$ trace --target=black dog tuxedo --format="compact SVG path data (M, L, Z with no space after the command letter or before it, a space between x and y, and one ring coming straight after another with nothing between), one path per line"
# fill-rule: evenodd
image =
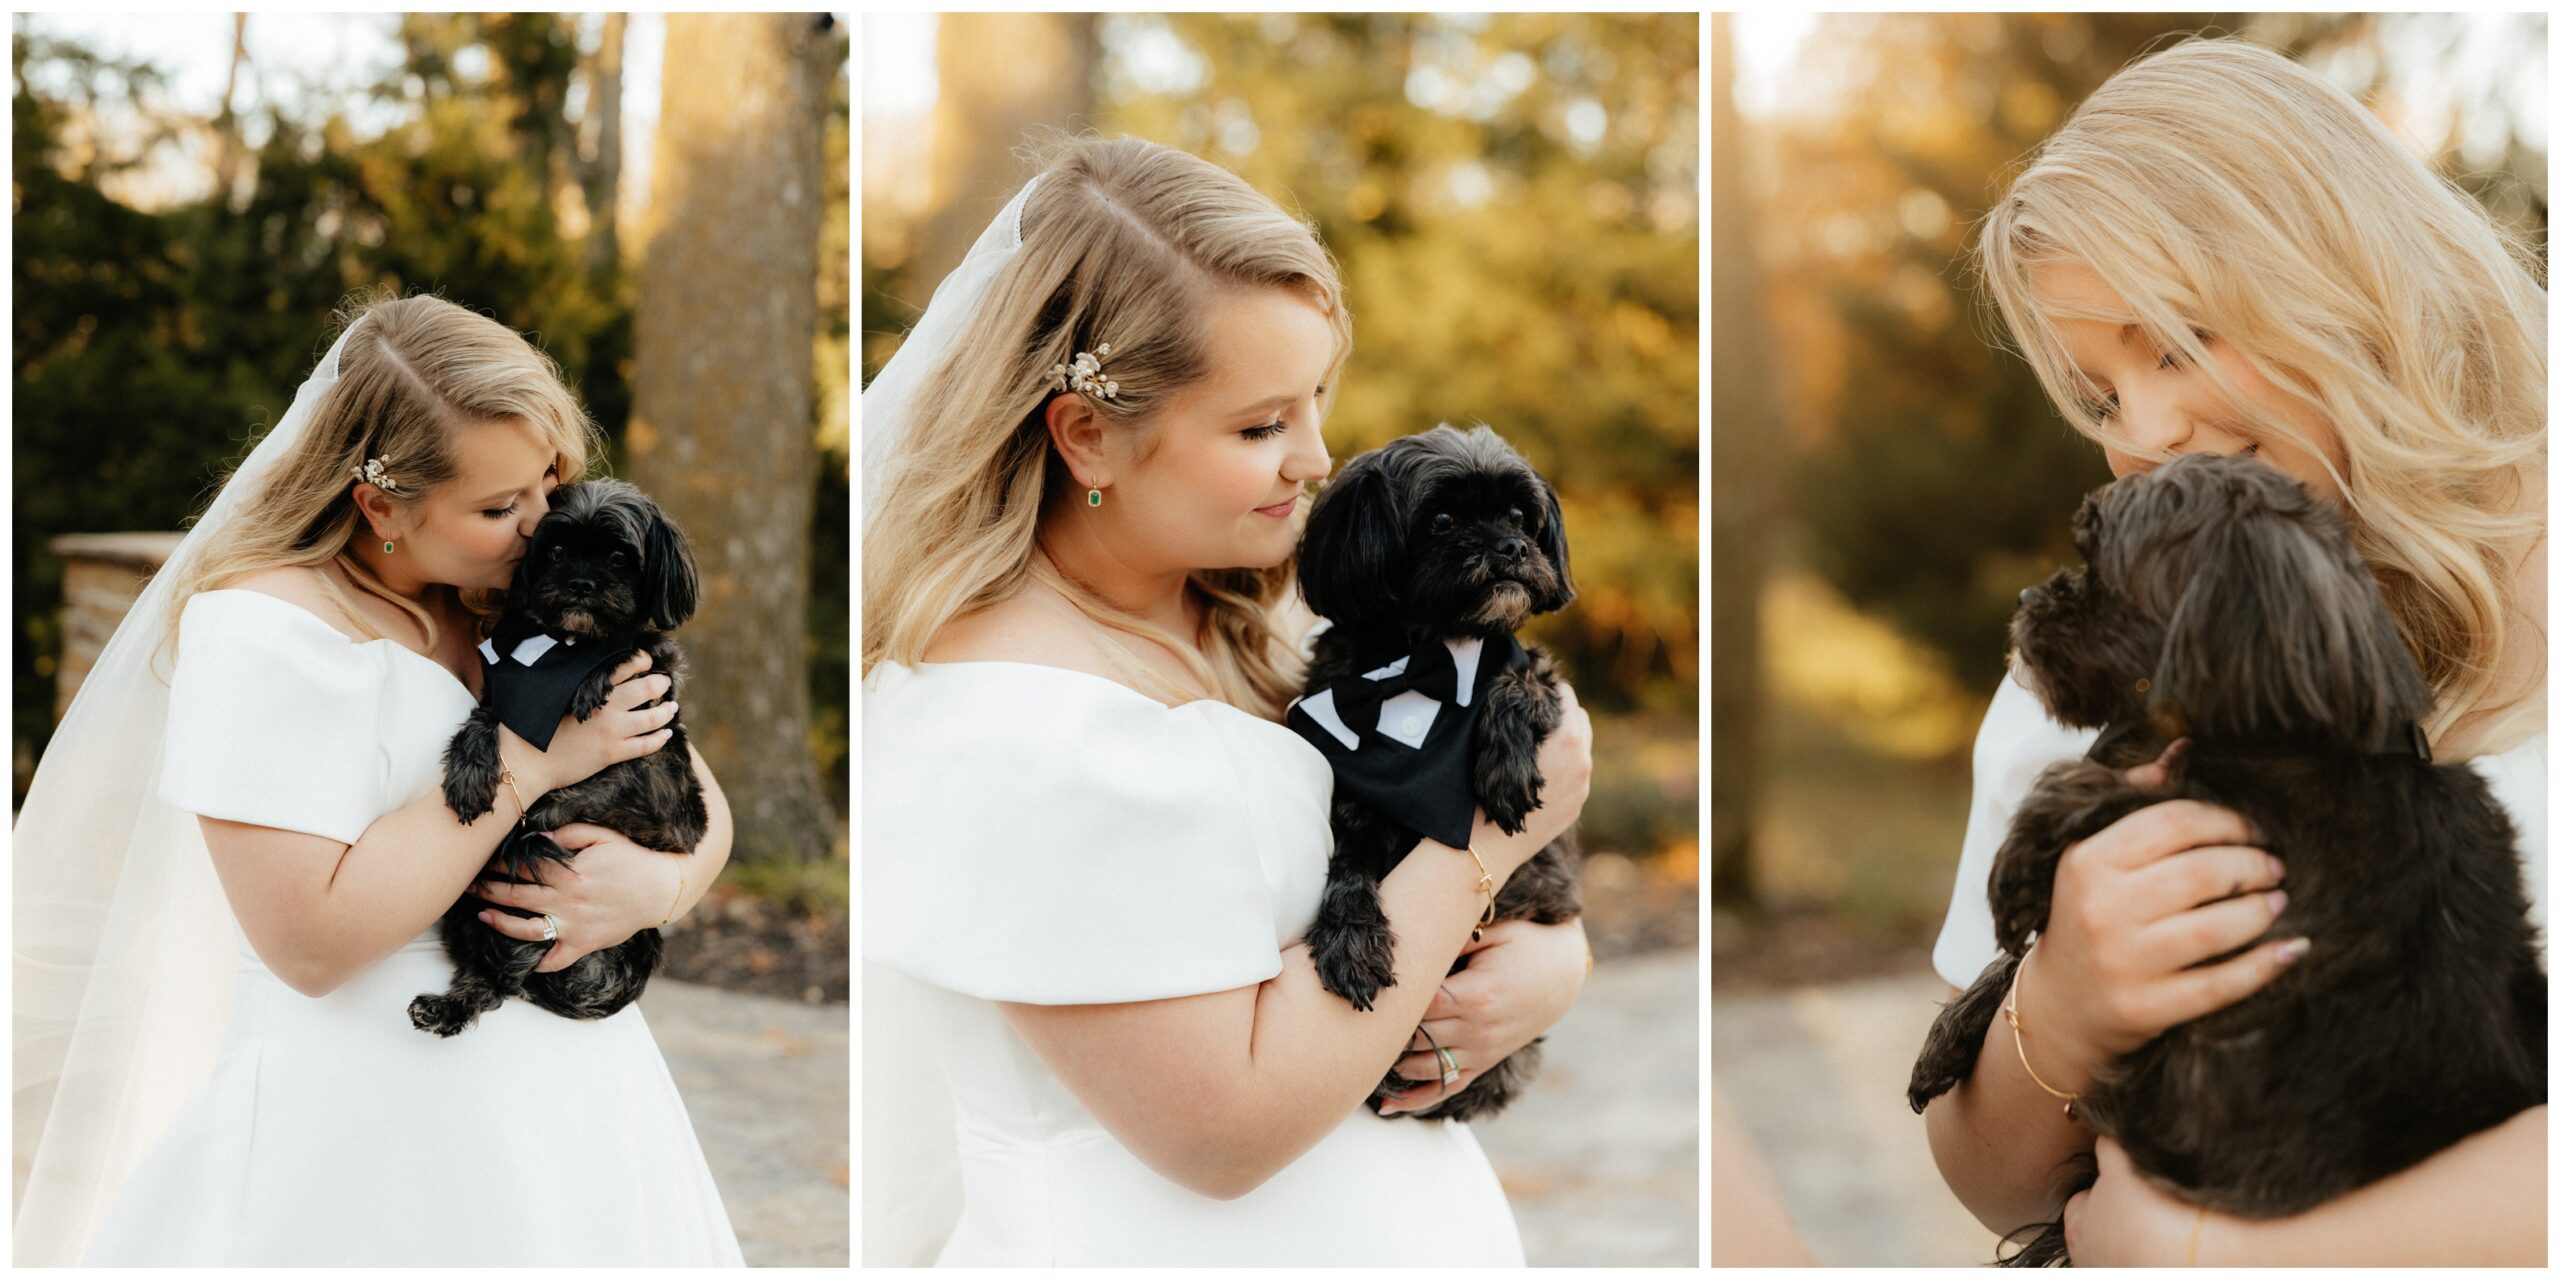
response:
M1303 697L1291 707L1286 722L1319 749L1335 769L1335 794L1350 796L1424 836L1461 849L1470 843L1476 806L1471 748L1488 692L1497 677L1526 663L1528 654L1507 634L1435 641Z

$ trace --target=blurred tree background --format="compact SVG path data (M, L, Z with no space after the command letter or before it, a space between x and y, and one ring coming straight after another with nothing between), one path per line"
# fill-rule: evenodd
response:
M2067 428L2002 335L1962 260L1971 229L2017 163L2117 68L2181 33L2235 34L2282 49L2367 103L2419 152L2540 244L2547 232L2544 18L2450 15L1998 14L1742 19L1732 42L1740 67L1715 60L1716 354L1717 545L1714 878L1719 980L1802 979L1911 957L1935 938L1962 838L1972 734L2004 667L2004 629L2020 588L2073 561L2066 523L2079 495L2109 478L2098 451ZM1752 508L1751 518L1728 523L1727 501ZM1728 201L1740 232L1727 244Z
M441 294L525 333L557 362L610 441L612 473L632 473L635 322L650 304L641 291L653 192L624 189L625 15L417 14L379 18L389 71L355 93L271 92L293 69L258 67L248 53L258 25L316 20L246 14L234 22L222 104L212 113L173 106L168 68L87 48L40 18L17 17L13 43L15 552L15 779L20 794L50 731L62 568L46 541L68 531L179 529L282 410L326 343L329 314L351 291L381 285ZM848 366L848 33L824 15L792 15L790 37L825 62L812 103L817 244L792 275L815 299L810 350L782 364L808 385L789 398L801 421L745 420L737 430L790 431L815 445L807 499L770 505L803 523L779 543L782 564L806 567L807 593L791 661L801 683L784 724L803 724L823 825L766 842L741 826L742 861L834 861L840 900L847 792ZM733 799L763 782L723 772ZM695 541L728 539L725 527L691 527ZM706 702L687 717L718 718Z
M954 15L870 28L864 121L863 365L866 381L892 354L940 279L1028 174L1012 154L1035 124L1145 137L1219 162L1313 223L1343 268L1356 334L1351 365L1325 434L1337 461L1441 421L1491 423L1552 479L1562 495L1579 600L1528 631L1557 654L1596 720L1596 780L1581 826L1596 889L1676 906L1689 923L1657 941L1693 941L1698 799L1698 23L1695 15L1177 15Z

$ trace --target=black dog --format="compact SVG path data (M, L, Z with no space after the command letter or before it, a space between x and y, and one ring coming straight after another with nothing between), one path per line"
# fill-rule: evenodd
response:
M602 707L612 690L612 671L636 650L649 654L651 671L671 680L663 701L676 699L682 652L666 632L692 615L699 591L689 544L650 498L624 481L592 480L557 488L515 575L497 631L483 647L484 698L450 743L445 756L445 800L465 823L491 811L500 782L499 727L503 723L545 750L564 710L583 721ZM658 931L649 928L552 974L533 972L552 944L514 940L478 922L476 912L491 905L467 894L442 917L442 939L457 968L454 984L444 995L422 994L409 1007L414 1026L451 1037L514 994L562 1016L587 1019L609 1017L639 996L661 953ZM618 763L540 797L494 853L488 874L511 883L538 882L539 863L567 864L573 856L542 833L576 821L608 825L644 848L690 853L705 833L709 816L680 722L673 722L669 741L652 754Z
M1305 697L1291 711L1290 722L1335 763L1337 780L1331 818L1335 841L1325 893L1307 939L1324 986L1366 1012L1379 989L1392 984L1392 935L1378 898L1379 883L1425 835L1463 849L1478 805L1506 833L1517 833L1539 801L1538 746L1562 719L1557 682L1549 656L1512 638L1527 617L1563 608L1573 597L1559 505L1553 487L1488 427L1462 432L1445 425L1354 458L1322 492L1311 509L1299 559L1303 597L1331 626L1317 637ZM1504 883L1494 916L1556 923L1579 916L1578 856L1569 833L1544 848ZM1504 1107L1534 1073L1541 1053L1534 1040L1427 1114L1435 1120L1489 1116ZM1422 1088L1391 1071L1368 1104Z
M2102 1070L2077 1106L2082 1122L2121 1143L2141 1172L2207 1208L2248 1218L2285 1217L2397 1171L2545 1099L2546 983L2507 816L2471 768L2432 764L2419 723L2430 705L2425 685L2337 511L2255 460L2197 455L2105 487L2080 507L2073 536L2087 563L2023 594L2012 637L2022 677L2059 722L2104 731L2090 758L2049 768L2022 805L1991 871L1989 893L2001 956L1937 1018L1915 1067L1908 1096L1915 1111L1969 1077L2033 932L2045 926L2061 852L2140 807L2183 796L2236 810L2285 866L2288 904L2266 935L2309 937L2310 950L2265 988L2236 1004L2172 1029ZM2066 1263L2061 1223L2044 1224L2009 1265ZM2160 754L2173 780L2161 791L2131 787L2117 768ZM2086 1156L2059 1172L2072 1192L2095 1180Z

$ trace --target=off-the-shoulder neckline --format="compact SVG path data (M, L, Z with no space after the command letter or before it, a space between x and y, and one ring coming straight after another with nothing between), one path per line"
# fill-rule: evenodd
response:
M969 674L967 668L988 668L988 675L1009 671L1053 674L1067 678L1069 682L1121 698L1168 715L1180 715L1195 707L1212 707L1228 712L1249 724L1275 733L1296 747L1317 768L1329 774L1331 766L1316 747L1287 724L1263 718L1242 707L1216 699L1201 699L1171 707L1112 679L1089 672L1046 664L1006 660L970 660L958 662L902 664L891 661L882 665L903 670L911 676Z
M467 697L476 702L477 698L463 681L437 660L412 648L392 637L382 637L368 641L361 641L349 636L308 609L282 597L247 588L232 587L198 592L199 598L220 595L251 597L266 600L305 620L312 626L352 647L360 649L378 645L386 645L431 667Z
M1273 723L1242 708L1214 698L1203 698L1176 705L1168 705L1116 680L1095 673L1049 664L997 659L973 659L959 662L920 662L913 664L888 664L902 667L914 674L934 673L942 674L968 668L991 668L1052 673L1073 678L1077 682L1104 688L1167 712L1176 712L1203 705L1224 708L1262 723Z

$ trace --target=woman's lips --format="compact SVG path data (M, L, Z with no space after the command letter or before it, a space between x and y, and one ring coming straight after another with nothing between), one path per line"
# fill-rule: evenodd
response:
M1298 499L1294 497L1287 501L1273 506L1255 509L1257 514L1276 519L1286 519L1294 512Z

